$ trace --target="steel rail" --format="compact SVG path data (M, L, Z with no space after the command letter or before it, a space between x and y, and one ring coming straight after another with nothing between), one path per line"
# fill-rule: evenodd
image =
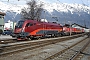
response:
M71 48L84 41L86 38L84 38L84 39L74 44L69 47L68 47L65 49L49 57L44 60L51 60L58 56L62 54L66 51L70 49L71 51Z
M70 60L73 60L85 49L90 42L90 39L78 52L73 56L72 57Z
M78 36L73 36L75 37L70 37L58 39L48 40L44 40L36 42L28 42L24 44L25 43L19 44L18 43L18 47L16 43L16 45L7 46L4 46L4 48L1 52L0 55L3 56L1 55L6 55L17 52L19 51L19 52L30 49L30 50L44 46L52 44L59 42L64 41L75 38L80 37ZM5 52L2 51L6 48L7 48L6 51L8 52L3 51ZM12 50L15 49L16 48L16 50ZM21 46L20 47L20 45L21 45ZM9 47L9 48L8 49L8 47Z

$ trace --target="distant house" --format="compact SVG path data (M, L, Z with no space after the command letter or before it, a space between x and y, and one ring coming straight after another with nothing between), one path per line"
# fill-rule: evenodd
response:
M75 23L71 25L73 26L71 27L77 28L84 29L85 32L90 32L90 29L88 28Z
M2 30L3 32L4 28L4 16L7 14L0 12L0 32Z
M14 28L14 22L9 20L8 22L4 23L4 30L13 30Z

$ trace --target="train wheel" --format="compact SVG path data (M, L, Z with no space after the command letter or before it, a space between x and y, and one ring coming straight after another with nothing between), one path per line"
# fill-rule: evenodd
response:
M21 39L21 38L17 38L18 41L23 39Z
M61 37L64 35L62 34L58 35Z
M27 40L33 40L31 38L27 38Z
M51 37L54 38L55 36L55 34L52 34Z
M17 38L18 41L22 40L26 40L26 38Z

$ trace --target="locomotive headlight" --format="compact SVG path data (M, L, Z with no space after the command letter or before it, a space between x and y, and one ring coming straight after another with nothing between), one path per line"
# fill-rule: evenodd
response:
M24 29L26 28L22 28L21 32L24 32Z

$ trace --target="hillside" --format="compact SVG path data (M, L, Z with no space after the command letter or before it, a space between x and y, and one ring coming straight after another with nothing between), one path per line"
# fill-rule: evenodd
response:
M76 4L59 3L55 3L51 4L47 3L44 3L43 9L44 9L42 12L41 18L44 19L44 18L51 22L53 21L57 21L57 22L62 24L66 23L70 23L67 21L70 21L72 23L76 23L84 26L86 23L86 27L87 25L90 29L89 25L90 27L90 7L84 5L78 4L74 3ZM6 13L5 20L6 21L10 20L15 21L21 20L20 19L20 15L21 17L20 13L22 8L26 6L24 6L11 4L5 4L2 2L0 2L0 10L1 12L5 12Z

